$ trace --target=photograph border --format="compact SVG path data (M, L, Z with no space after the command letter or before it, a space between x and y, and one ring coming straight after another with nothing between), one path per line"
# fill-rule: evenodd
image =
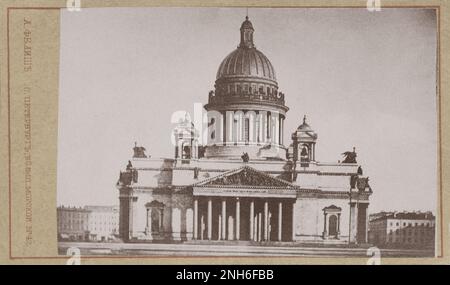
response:
M441 90L442 86L441 67L441 39L442 35L441 26L441 5L412 5L407 2L403 5L390 5L387 3L383 3L382 9L401 8L414 8L435 9L437 22L437 74L436 103L437 107L438 137L438 153L437 158L438 168L438 205L437 214L439 221L437 230L438 232L436 243L435 258L444 258L445 253L444 248L443 179L442 151L443 147L442 134L442 105ZM13 245L12 234L13 225L12 220L12 188L11 175L12 171L11 150L11 123L10 104L11 100L10 81L10 14L16 10L58 10L65 9L65 6L51 6L47 7L41 6L8 6L6 9L7 67L8 113L8 127L7 131L8 135L8 191L9 217L8 221L9 253L9 260L56 259L62 259L66 260L68 256L19 256L11 254ZM258 4L235 4L229 5L225 2L223 3L203 3L206 5L197 5L189 3L188 5L153 5L149 3L147 7L208 7L241 8L245 7L260 8L324 8L338 9L343 8L366 8L366 5L303 5L297 2L290 5L273 5L266 3L262 5ZM200 258L205 259L219 258L228 260L237 258L272 259L275 257L263 256L168 256L128 255L124 256L114 255L88 255L81 258L86 259L163 259L174 258L187 260ZM82 9L109 7L111 2L106 1L99 5L99 3L87 3L88 7L82 7ZM280 256L276 259L296 260L303 257L286 257ZM359 257L343 256L338 256L335 258L345 258L356 259ZM305 258L324 258L319 256L309 256ZM126 3L129 5L119 7L137 7ZM397 257L383 257L391 259L397 259ZM45 4L41 2L35 4ZM270 3L278 3L274 1Z

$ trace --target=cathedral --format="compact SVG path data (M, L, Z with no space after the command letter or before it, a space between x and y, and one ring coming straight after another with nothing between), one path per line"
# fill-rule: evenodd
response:
M240 42L237 48L226 57L219 66L213 91L209 91L208 102L204 107L207 113L206 143L199 144L199 132L192 121L187 117L179 122L173 133L175 145L173 157L162 159L151 158L143 147L135 144L133 156L121 173L116 185L119 193L120 209L119 234L125 242L222 241L244 241L257 243L286 242L330 244L367 242L369 197L372 193L368 178L364 176L362 168L356 161L356 150L345 152L343 161L327 163L316 159L316 144L318 136L305 117L297 129L293 131L290 142L284 142L284 123L289 109L285 102L285 96L279 89L274 67L267 57L254 46L254 28L247 16L240 29Z

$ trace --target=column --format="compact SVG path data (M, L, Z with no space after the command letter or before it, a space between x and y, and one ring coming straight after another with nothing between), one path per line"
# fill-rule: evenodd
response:
M134 197L131 196L129 199L129 239L132 239L134 235Z
M268 234L269 228L268 223L269 219L268 210L268 202L267 199L264 203L264 240L267 241L268 241Z
M247 112L249 121L249 130L248 128L249 134L249 144L256 142L256 138L254 137L255 131L255 127L256 113L252 111L251 112Z
M357 224L357 210L356 203L354 202L350 202L350 218L349 233L349 241L350 243L354 243L356 242Z
M295 206L295 202L293 202L292 205L292 241L295 241L296 237L296 223Z
M234 112L233 121L233 141L236 145L239 140L239 124L240 124L239 120L239 116L237 116L237 112Z
M182 209L173 207L171 211L171 219L172 239L175 240L181 240L181 231L182 233L181 225ZM170 212L170 207L169 210Z
M254 142L257 144L261 143L260 142L261 135L260 134L261 124L261 120L259 111L255 111L255 133Z
M341 213L338 213L337 216L338 217L337 220L337 237L339 240L340 234L340 221Z
M208 210L207 224L208 222L207 229L208 229L207 236L208 240L211 240L212 236L212 200L210 197L208 200L208 207L207 212Z
M205 225L204 220L204 216L202 213L200 220L200 239L203 240L205 239L204 235Z
M237 139L238 144L239 143L243 141L243 111L239 111L238 114L239 114L238 121Z
M239 240L240 238L240 202L239 198L237 198L236 203L236 227L235 225L236 240Z
M258 143L262 143L265 142L264 131L264 129L265 127L263 114L259 111L258 110L259 126L258 132L259 139Z
M151 212L149 208L147 208L146 211L147 214L146 219L146 235L150 235L151 233Z
M186 158L184 156L184 141L183 143L180 139L179 144L179 157L177 158L182 159Z
M194 149L193 147L194 154L194 158L197 159L198 159L198 141L195 140L193 144L194 144Z
M254 236L253 240L256 241L258 241L258 215L259 214L255 213L254 220L254 229L253 227Z
M327 213L324 213L324 222L323 235L322 233L324 240L327 236Z
M280 141L279 140L280 135L280 130L279 115L277 116L272 116L271 121L272 119L274 120L273 129L273 142L278 145Z
M234 123L234 112L230 111L228 111L226 116L227 124L226 129L227 135L226 142L229 144L233 142L233 135L234 129L233 131Z
M164 208L160 208L159 211L159 231L162 232L164 231L163 226Z
M369 216L368 212L369 214L368 208L369 204L366 204L366 227L365 232L366 230L365 235L365 242L368 243L368 238L369 222Z
M254 236L254 202L252 199L250 202L250 217L249 226L250 240L253 240Z
M282 132L281 133L282 126L281 128L282 122L281 116L279 113L278 118L278 144L282 145L280 144L282 144L281 140L282 134L281 136Z
M221 112L222 116L222 127L223 127L222 131L223 141L223 145L226 145L227 137L227 130L226 126L227 124L227 120L226 111L223 111Z
M227 215L227 220L226 218L227 223L226 228L227 229L226 236L226 240L234 240L235 238L235 218L234 218L232 213L231 213Z
M182 146L182 142L177 136L176 140L177 138L176 146L177 152L176 150L177 155L176 157L177 159L181 159L183 154Z
M368 204L364 203L358 203L357 208L357 216L356 214L357 220L357 242L360 243L366 243L367 241L367 208Z
M226 228L227 224L226 211L226 199L223 199L222 202L222 231L221 236L223 240L226 240Z
M279 202L278 205L278 241L281 241L282 239L282 202Z
M268 215L267 232L268 233L267 236L268 236L267 240L270 241L271 239L271 234L272 230L271 226L272 214L269 207Z
M284 130L284 119L282 118L280 118L281 125L280 132L280 144L283 145L284 143L284 136L283 138Z
M257 216L258 226L257 237L257 241L261 241L262 239L262 224L263 226L262 219L262 214L260 211Z
M222 225L223 219L222 214L219 214L218 217L218 224L217 228L218 232L217 236L217 240L221 240L222 238Z
M312 148L313 161L315 161L315 143L313 143Z
M262 112L261 117L261 131L262 133L261 142L264 143L267 141L267 112Z
M193 237L195 240L198 239L198 199L196 198L194 198L194 213L193 230Z

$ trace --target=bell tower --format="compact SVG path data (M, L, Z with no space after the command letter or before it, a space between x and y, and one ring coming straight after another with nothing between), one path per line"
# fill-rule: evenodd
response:
M187 160L188 159L198 159L198 139L199 135L193 124L186 113L185 119L180 121L174 130L175 148L175 159Z
M303 119L303 122L292 135L293 145L293 161L300 161L303 166L307 167L309 162L315 161L315 147L318 136L312 128L310 127L306 121L306 114Z

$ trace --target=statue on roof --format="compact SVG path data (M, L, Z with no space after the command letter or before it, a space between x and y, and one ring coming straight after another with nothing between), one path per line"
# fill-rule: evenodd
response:
M147 158L147 155L145 153L146 150L145 147L139 146L137 146L137 142L135 142L135 145L133 149L134 153L133 158Z
M126 170L129 170L133 167L131 162L129 159L127 166L126 165Z
M244 163L245 161L245 163L249 161L249 156L247 152L245 152L241 157L243 161Z
M357 163L356 159L357 155L355 147L353 147L353 151L352 152L348 151L341 154L344 156L344 161L343 159L342 163Z
M357 179L357 185L356 185L359 191L365 191L367 187L369 190L369 191L371 190L369 184L369 177L362 177Z
M357 170L357 174L359 175L363 175L363 171L361 166L359 166Z

